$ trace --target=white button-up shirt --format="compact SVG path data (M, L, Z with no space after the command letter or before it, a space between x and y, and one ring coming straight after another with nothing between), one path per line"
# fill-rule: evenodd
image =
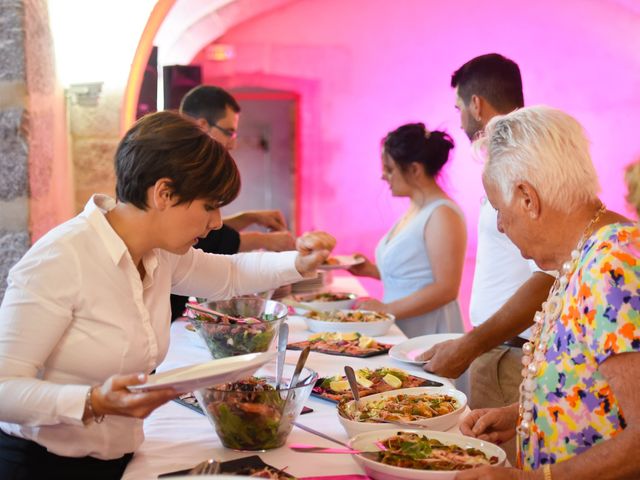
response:
M302 278L294 267L296 252L274 253L250 253L231 256L215 255L192 249L184 255L177 255L161 250L154 250L143 258L146 274L143 282L123 241L110 226L104 214L115 206L114 199L96 194L78 216L52 230L40 239L10 271L7 290L0 309L0 428L9 434L33 440L59 455L76 457L89 455L103 459L117 458L136 449L143 440L142 420L109 414L101 424L91 423L85 426L82 421L86 394L90 385L103 383L110 375L152 371L163 360L168 348L170 320L169 292L218 299L270 289Z

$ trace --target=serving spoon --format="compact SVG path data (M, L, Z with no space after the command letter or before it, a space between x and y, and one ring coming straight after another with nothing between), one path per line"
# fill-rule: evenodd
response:
M276 365L276 375L275 386L278 391L281 387L281 384L285 360L286 358L286 350L288 341L289 329L288 324L283 322L279 328L278 335L278 339Z
M351 366L345 366L344 368L345 374L349 384L354 400L354 404L357 410L361 410L361 403L360 396L358 388L358 385L355 373Z

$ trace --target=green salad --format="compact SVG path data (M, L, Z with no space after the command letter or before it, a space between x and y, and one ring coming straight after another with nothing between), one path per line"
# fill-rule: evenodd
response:
M189 319L205 342L214 359L223 358L239 355L267 351L276 334L278 324L275 314L264 314L254 323L236 323L232 320L226 319L215 319L203 314L199 314Z
M216 430L224 446L230 448L240 450L265 450L279 447L284 443L289 432L288 426L293 418L286 422L285 401L287 392L278 390L271 386L266 379L251 377L250 379L209 388L201 391L202 401L213 418Z

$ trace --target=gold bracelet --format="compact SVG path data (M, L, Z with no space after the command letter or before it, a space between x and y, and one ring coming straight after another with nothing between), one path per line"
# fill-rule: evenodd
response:
M91 398L93 390L97 387L97 385L93 385L88 391L86 397L86 404L88 412L91 416L93 419L95 423L102 423L105 417L104 415L97 416L94 411Z
M552 480L551 467L551 465L547 463L548 464L544 464L542 469L543 473L543 479L546 480Z

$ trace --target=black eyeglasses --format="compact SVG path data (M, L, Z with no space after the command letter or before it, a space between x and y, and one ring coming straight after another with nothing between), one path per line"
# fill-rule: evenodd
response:
M213 124L212 127L217 129L226 136L231 139L235 139L236 138L238 134L236 130L222 127L216 124Z

